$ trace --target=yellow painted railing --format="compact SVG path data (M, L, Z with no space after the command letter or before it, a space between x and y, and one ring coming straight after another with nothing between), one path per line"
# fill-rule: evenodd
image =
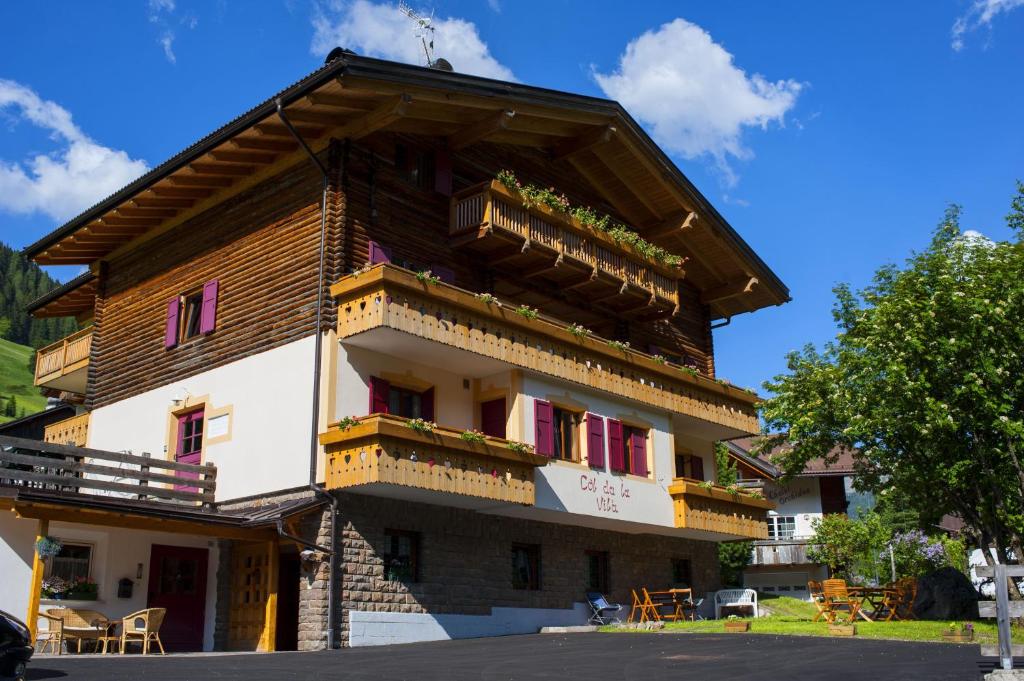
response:
M406 418L377 414L365 417L343 430L335 424L329 431L320 434L320 443L325 446L327 457L326 486L329 490L369 485L390 485L485 498L504 502L531 505L535 502L534 468L547 462L548 458L530 453L518 453L509 448L509 441L486 436L482 442L462 439L462 431L438 427L429 432L414 431Z
M88 364L92 340L92 327L88 327L37 351L35 375L35 385L41 385L49 381L60 377L87 366Z
M723 487L703 485L696 480L678 479L668 488L673 499L676 528L700 530L750 539L768 539L767 511L776 508L775 503L739 492L733 492Z
M44 432L44 441L50 443L72 445L80 447L85 447L87 443L89 420L90 414L87 412L46 426Z
M544 245L565 257L571 257L603 273L621 281L646 290L658 297L678 305L678 279L683 276L682 270L662 263L639 252L627 244L617 242L606 234L586 226L574 218L555 211L543 205L524 206L522 199L514 194L497 180L464 190L452 198L450 233L454 237L482 227L503 230L514 233L526 241Z
M726 385L628 348L613 346L603 339L572 332L567 324L545 316L523 316L514 307L446 284L418 280L415 274L387 263L343 278L330 289L338 304L338 335L343 339L379 328L389 328L647 404L723 426L742 433L755 434L760 432L756 408L758 397L744 390Z

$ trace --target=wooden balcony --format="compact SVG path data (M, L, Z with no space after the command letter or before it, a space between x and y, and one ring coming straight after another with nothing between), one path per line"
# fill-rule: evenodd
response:
M753 546L753 553L751 566L767 566L800 565L812 564L807 555L808 545L806 541L800 540L791 540L775 541L769 540L755 542Z
M336 426L319 436L326 450L326 488L331 489L348 489L357 492L427 501L441 499L436 494L457 495L532 506L535 501L534 468L548 463L548 458L532 454L520 454L509 449L509 441L486 437L484 442L470 442L461 438L462 431L439 427L428 433L419 432L410 427L408 420L395 416L378 414L365 417L345 430Z
M87 412L46 426L44 432L44 441L48 443L72 445L79 447L85 447L87 443L90 414Z
M88 327L37 351L34 385L84 395L86 388L89 359L92 341L92 327Z
M452 198L450 233L452 246L472 250L492 265L506 267L521 276L541 278L563 290L571 290L622 315L638 315L648 319L671 316L679 309L678 281L684 274L680 268L668 266L640 253L629 245L618 242L606 234L584 225L572 217L554 211L543 205L524 207L522 199L496 180L461 191Z
M676 527L705 531L728 536L738 539L768 539L768 530L766 512L775 508L775 503L740 493L735 494L720 486L705 487L695 480L678 479L668 488L674 504Z
M386 263L344 278L330 288L338 303L338 338L382 351L388 347L399 347L393 337L419 341L401 345L401 356L429 363L436 361L432 348L446 348L470 353L509 365L534 371L687 416L719 426L712 435L719 439L760 432L755 405L759 398L744 390L723 384L633 350L614 347L603 339L572 332L567 324L542 315L535 318L518 313L516 307L496 301L488 302L472 293L447 284L419 281L414 273Z

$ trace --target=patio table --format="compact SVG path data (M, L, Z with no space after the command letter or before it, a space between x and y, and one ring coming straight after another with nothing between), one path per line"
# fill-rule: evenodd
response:
M898 591L891 587L851 586L847 588L850 596L859 599L861 607L857 614L867 621L875 621L883 611L889 612L884 621L889 621L893 616L896 600L898 596ZM867 613L870 608L870 615Z

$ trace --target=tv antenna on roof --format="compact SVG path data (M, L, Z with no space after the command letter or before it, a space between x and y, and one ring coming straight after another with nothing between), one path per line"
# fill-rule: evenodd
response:
M427 67L435 67L435 61L433 57L435 28L432 23L433 15L433 11L430 17L423 17L409 6L404 0L401 0L398 7L399 11L414 21L417 26L416 33L416 37L420 38L426 58Z

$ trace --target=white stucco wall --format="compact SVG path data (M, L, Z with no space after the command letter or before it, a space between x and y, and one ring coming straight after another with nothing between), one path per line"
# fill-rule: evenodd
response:
M227 410L227 420L218 424L229 430L229 436L215 441L207 420L204 462L218 466L216 497L219 501L298 486L308 482L313 348L315 339L309 337L187 378L94 410L90 416L89 447L114 451L148 452L155 457L168 457L168 418L176 397L188 396L189 403L201 398L207 398L207 419L212 411Z
M764 495L767 500L776 502L778 506L774 511L769 511L769 515L795 516L795 538L806 538L812 536L814 532L812 524L815 519L822 517L820 492L818 478L798 478L783 484L771 481L765 483Z
M216 572L218 560L217 542L208 538L158 532L105 528L57 522L50 522L49 535L68 542L89 544L93 546L91 576L98 583L99 598L82 606L97 610L113 620L145 608L147 603L151 545L158 544L209 549L208 560L204 633L204 650L212 650L216 599ZM31 579L31 564L34 547L36 521L16 518L12 512L2 512L0 519L0 608L20 618L26 617ZM134 583L132 597L127 599L117 598L118 580L129 577ZM68 603L59 601L43 601L40 608L57 607ZM142 567L142 578L137 578L140 563Z

